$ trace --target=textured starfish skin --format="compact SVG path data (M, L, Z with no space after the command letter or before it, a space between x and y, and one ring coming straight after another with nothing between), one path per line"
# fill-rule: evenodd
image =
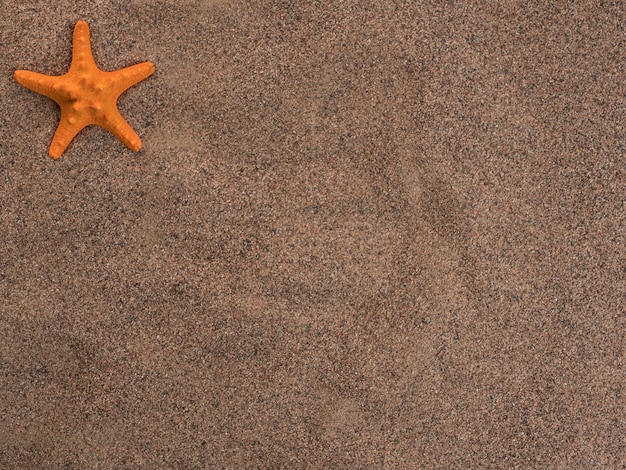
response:
M89 28L86 22L80 20L74 27L72 61L68 72L60 76L50 76L24 70L17 70L14 74L15 80L20 84L55 101L61 107L61 118L49 150L49 155L55 159L60 157L73 139L84 127L94 124L105 128L133 151L140 151L142 144L139 137L118 111L116 103L118 98L124 91L153 74L155 69L153 63L145 62L112 72L105 72L99 69L94 60L91 49Z

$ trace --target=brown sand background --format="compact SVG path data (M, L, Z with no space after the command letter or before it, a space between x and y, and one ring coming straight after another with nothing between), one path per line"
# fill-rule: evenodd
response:
M242 1L29 1L0 3L0 469L101 468L531 469L626 468L625 233L626 193L626 7L622 1ZM57 162L46 156L60 114L55 103L14 83L15 68L62 75L70 64L72 27L79 18L89 22L96 61L106 71L149 60L156 64L156 74L121 96L119 109L143 139L144 149L136 155L99 127L86 128Z

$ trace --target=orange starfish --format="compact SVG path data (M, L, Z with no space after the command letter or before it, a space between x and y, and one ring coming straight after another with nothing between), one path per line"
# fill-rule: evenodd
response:
M155 69L153 63L145 62L112 72L104 72L97 67L91 51L89 27L86 22L80 21L74 26L72 60L68 73L60 76L51 76L23 70L16 71L14 75L15 80L22 85L55 101L61 107L61 118L49 150L49 155L53 158L59 158L73 139L84 127L94 124L105 128L133 151L140 151L142 144L140 138L119 113L116 103L118 98L124 91L153 74Z

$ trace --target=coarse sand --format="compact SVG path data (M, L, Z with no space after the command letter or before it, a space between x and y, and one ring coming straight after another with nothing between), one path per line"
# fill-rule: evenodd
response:
M1 1L0 5L0 469L625 469L626 463L626 3L619 1L462 1L412 0L56 1ZM96 63L106 72L150 60L157 72L119 97L119 110L144 142L136 154L100 127L86 127L57 161L46 155L60 116L56 103L17 84L12 75L18 68L59 76L70 66L72 29L78 20L88 21Z

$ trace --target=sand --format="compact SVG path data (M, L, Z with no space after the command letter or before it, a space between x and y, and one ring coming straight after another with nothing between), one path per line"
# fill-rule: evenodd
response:
M537 469L626 468L626 223L626 41L626 7L622 2L254 1L150 1L84 2L27 0L0 4L0 401L0 467L4 469L94 468ZM61 75L70 64L72 26L81 18L89 23L96 62L105 71L146 61L155 63L156 74L122 94L118 108L142 139L144 148L135 154L100 127L84 129L58 161L46 155L60 115L57 104L14 83L16 68Z

